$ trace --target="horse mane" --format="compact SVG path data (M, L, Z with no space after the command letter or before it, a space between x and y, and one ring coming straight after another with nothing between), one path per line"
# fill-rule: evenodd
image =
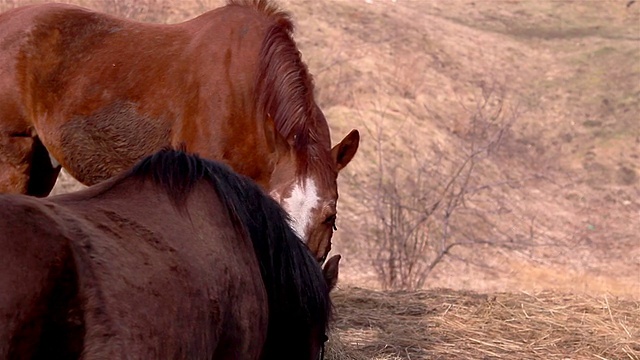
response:
M298 171L303 174L308 171L309 159L319 160L321 168L329 168L330 158L327 151L323 151L320 141L322 136L318 130L323 124L318 123L325 118L320 114L314 98L314 81L293 38L294 25L288 12L280 10L276 4L267 0L230 0L228 4L248 7L256 10L274 22L266 31L259 55L259 65L255 81L255 101L263 119L269 116L273 119L277 131L291 144L298 155Z
M326 330L333 310L328 287L318 264L305 245L289 226L287 214L278 203L267 195L249 178L236 173L223 163L207 160L181 150L166 148L142 159L120 179L135 178L142 180L150 180L165 191L173 203L180 208L184 208L188 197L197 184L204 180L212 186L238 231L250 238L259 264L269 303L269 322L263 358L305 358L309 351L309 340L314 329Z

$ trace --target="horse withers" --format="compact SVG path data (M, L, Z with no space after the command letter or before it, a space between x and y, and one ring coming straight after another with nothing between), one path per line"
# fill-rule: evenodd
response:
M161 359L317 359L322 352L332 309L329 293L337 280L339 255L328 259L323 270L288 224L285 211L252 181L229 170L227 166L178 151L164 150L145 158L128 172L78 192L45 198L8 194L0 196L0 358Z
M54 185L61 166L83 184L94 185L131 167L137 160L166 146L178 147L184 144L187 150L207 158L224 161L236 171L251 178L284 206L290 216L292 226L307 244L318 260L324 260L330 249L337 213L337 175L352 159L359 146L359 132L354 130L332 148L329 128L325 117L315 102L313 81L292 37L293 27L289 15L265 0L231 0L228 5L208 12L183 23L169 25L140 23L65 4L45 4L20 7L0 14L0 192L46 196Z

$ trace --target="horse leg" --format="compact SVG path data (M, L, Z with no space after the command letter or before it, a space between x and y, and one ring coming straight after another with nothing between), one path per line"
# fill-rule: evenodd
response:
M0 133L0 193L18 193L27 194L30 166L32 155L32 148L33 140L28 134Z
M0 193L15 193L26 194L41 197L47 196L50 192L54 185L60 170L60 164L52 165L48 152L38 137L34 137L27 133L0 133Z
M32 155L27 194L39 197L45 197L50 193L55 184L61 168L60 164L55 162L50 156L48 151L37 136L35 137L32 149Z

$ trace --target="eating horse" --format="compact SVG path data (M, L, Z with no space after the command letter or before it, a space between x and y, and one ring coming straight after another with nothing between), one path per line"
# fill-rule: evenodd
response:
M0 194L0 359L82 358L87 359L317 359L323 356L327 329L333 311L329 293L337 281L339 254L325 262L324 271L289 225L286 212L252 180L234 172L226 165L177 150L164 149L142 159L130 170L81 191L43 198L17 194Z
M266 0L231 0L228 4L181 23L173 24L141 23L66 4L44 4L19 7L0 14L0 192L48 196L62 167L84 185L94 185L126 170L141 158L167 146L180 147L206 158L225 162L236 171L251 178L284 207L290 216L291 225L319 261L323 262L330 250L336 219L338 194L337 175L354 157L360 141L356 128L332 148L327 120L315 100L313 79L293 38L294 29L290 14Z

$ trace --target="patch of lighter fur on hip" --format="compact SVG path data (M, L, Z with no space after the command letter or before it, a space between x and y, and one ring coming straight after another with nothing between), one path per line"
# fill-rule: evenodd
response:
M307 232L309 224L310 223L313 209L318 206L319 200L317 188L314 179L308 179L304 182L296 182L290 196L283 201L283 206L290 216L290 226L305 243L307 242Z

